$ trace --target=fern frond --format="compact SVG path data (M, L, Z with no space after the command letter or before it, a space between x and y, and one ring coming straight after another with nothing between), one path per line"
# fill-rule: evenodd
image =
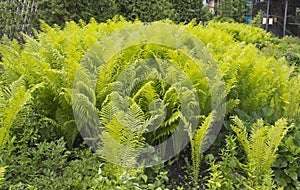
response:
M5 175L5 167L2 167L0 164L0 186L2 184L5 179L4 177Z
M267 136L268 136L267 139L268 139L266 143L267 143L268 148L265 155L265 164L266 168L271 168L272 165L277 157L276 152L282 140L287 133L289 129L294 127L294 125L288 126L288 124L286 119L279 119L279 120L275 122L275 125L270 127Z
M1 125L0 130L1 128L1 134L2 138L0 140L0 148L2 148L4 144L9 137L9 132L11 127L13 126L14 122L17 122L17 117L19 112L24 109L31 98L31 90L26 90L25 86L23 86L23 79L21 76L20 79L12 84L10 85L10 89L8 93L10 97L9 98L6 102L5 101L1 101L2 105L0 107L2 112L1 117ZM19 122L23 122L22 118ZM4 106L3 103L5 103L6 104Z
M227 114L231 113L234 109L235 108L240 104L240 100L238 99L231 99L227 101L226 104L226 114Z
M265 155L268 148L268 146L266 143L267 139L268 127L265 126L265 127L259 129L254 132L256 133L252 133L249 139L250 143L250 151L251 152L247 153L246 152L249 163L247 164L250 165L249 167L255 170L256 167L260 167L261 166L257 164L259 163L263 164L264 162Z
M166 138L170 135L174 133L177 130L178 126L179 125L174 124L172 125L170 125L166 127L160 128L158 128L158 129L154 131L154 135L152 139L151 140L150 144Z
M215 121L215 116L216 114L213 110L207 117L202 124L195 132L192 136L190 135L191 140L190 138L192 153L193 171L194 181L197 182L198 180L199 173L201 158L202 160L202 152L203 154L202 148L204 147L202 147L207 137L208 132L213 125L213 124Z
M176 111L176 109L178 109L179 104L180 106L180 101L178 96L176 92L176 89L174 87L170 87L166 92L163 98L163 101L165 105L168 109L172 111Z
M126 126L131 129L131 130L139 133L143 133L145 129L143 128L145 120L145 115L143 111L139 105L136 102L132 101L131 104L129 111L127 115L128 116L124 118L124 121L126 121Z
M104 105L100 111L100 116L101 124L105 126L111 123L113 116L119 111L117 107L112 105L109 103L105 105Z
M66 141L68 147L70 150L73 146L75 140L79 132L77 127L76 124L75 120L71 120L66 122L63 124L63 126L62 130L64 138Z
M160 127L166 127L171 125L179 121L181 115L182 115L180 111L176 111L175 113L171 113L173 114L165 120Z
M146 119L144 113L139 105L132 99L127 97L128 102L124 104L124 100L116 91L110 94L112 97L111 101L106 104L100 111L101 122L105 130L100 134L101 141L99 145L99 149L98 153L103 157L117 164L121 165L125 167L134 167L142 149L144 145L144 139L143 134L146 130L145 119ZM123 101L121 105L118 103Z
M124 144L114 138L112 138L111 133L107 132L105 132L100 135L101 142L102 141L99 145L100 148L99 148L97 153L102 157L111 162L120 165L124 167L129 167L131 168L136 166L136 162L138 157L140 154L141 150L137 147L131 146L133 144Z
M80 131L80 132L84 138L96 138L100 131L104 129L101 127L100 126L98 112L99 114L99 111L92 102L90 102L89 98L83 94L77 93L73 95L73 107L74 117L76 120L77 125Z
M244 149L247 155L251 154L250 153L250 144L248 139L248 135L246 127L244 125L243 121L241 120L236 116L232 118L234 119L233 120L235 124L236 125L231 125L232 130L236 133L238 141L240 142Z

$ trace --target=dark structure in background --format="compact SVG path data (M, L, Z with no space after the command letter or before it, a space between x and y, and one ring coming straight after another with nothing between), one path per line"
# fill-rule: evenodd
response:
M284 35L300 36L300 0L252 0L253 6L253 15L257 14L260 9L263 13L261 21L262 27L271 32L275 34L276 36L281 37L286 36Z

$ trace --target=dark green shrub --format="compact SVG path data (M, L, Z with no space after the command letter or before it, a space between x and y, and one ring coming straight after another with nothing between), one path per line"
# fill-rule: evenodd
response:
M172 3L176 14L174 18L175 19L169 18L176 21L177 22L189 22L193 19L197 19L197 21L205 21L210 17L205 17L205 14L209 15L210 13L205 9L204 8L203 3L202 1L194 0L181 0L183 1L170 0Z
M245 23L246 21L246 16L248 8L248 4L249 0L219 0L215 5L215 11L218 16L216 18L217 20L224 21L234 21L242 23Z
M33 34L32 28L37 27L36 12L37 4L33 0L25 1L26 2L22 1L15 1L8 0L4 1L1 1L0 4L0 39L4 36L2 35L7 35L10 39L15 38L21 41L23 40L21 35L20 32L22 32L26 34L31 35Z
M103 0L99 1L95 0L89 0L71 1L49 0L38 1L37 19L40 19L51 25L56 24L60 26L64 26L66 21L70 21L73 20L77 22L81 19L87 22L93 17L102 22L113 17L118 13L118 9L117 5L116 0Z
M47 23L52 26L56 24L61 27L65 26L65 22L72 20L78 22L81 18L84 22L88 22L93 16L98 22L103 22L113 17L118 14L123 16L128 20L134 21L135 19L139 19L144 22L150 22L165 19L169 19L178 22L188 22L195 18L199 21L206 21L211 19L212 15L208 10L203 8L202 1L190 0L179 1L169 0L163 0L159 1L153 0L148 1L140 0L100 0L102 1L94 0L67 1L55 0L43 0L35 1L31 0L27 1L0 1L0 22L3 23L0 27L0 39L3 35L7 35L11 39L16 38L20 41L24 41L20 33L21 32L32 36L34 32L33 28L37 29L41 26L39 20L43 20Z
M116 3L117 3L118 9L117 13L125 17L126 19L131 20L139 19L144 22L150 22L158 20L166 19L168 18L172 20L175 16L175 10L173 4L168 0L163 0L159 1L153 0L146 1L140 0L117 0Z

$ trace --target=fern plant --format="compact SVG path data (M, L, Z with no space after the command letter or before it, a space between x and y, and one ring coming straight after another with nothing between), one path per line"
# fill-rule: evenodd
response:
M272 189L274 185L272 179L273 172L272 169L272 165L277 157L276 152L281 141L288 131L292 126L288 126L286 119L280 119L276 122L274 126L264 126L263 120L258 120L252 127L250 137L246 127L242 121L237 117L233 117L234 125L231 125L232 130L236 133L237 138L244 150L247 157L247 162L244 164L242 164L243 168L247 173L249 182L251 187L255 189Z
M200 167L200 163L202 159L203 155L203 146L207 140L209 131L212 128L216 118L215 119L216 112L211 112L205 119L200 127L196 130L194 134L190 134L191 151L192 159L193 170L194 182L197 182L198 180Z
M261 117L268 123L274 123L280 118L285 118L298 124L300 111L299 106L300 95L299 88L299 76L295 75L293 68L287 66L285 62L265 55L257 49L257 45L263 47L273 40L271 36L261 30L234 23L220 23L212 22L207 25L195 25L195 22L176 25L168 21L161 21L178 28L189 32L204 43L199 45L200 49L207 47L213 56L208 58L206 53L189 49L194 44L186 38L174 39L170 31L169 37L164 39L184 44L184 48L177 50L168 47L152 44L143 44L125 49L100 68L101 75L91 81L83 71L80 81L77 85L80 90L76 101L72 95L74 78L77 72L82 72L78 65L89 49L98 39L124 27L141 24L141 21L128 22L121 17L117 17L104 23L98 23L93 19L87 24L81 21L77 25L74 21L66 23L66 27L62 29L56 26L51 27L42 22L40 31L36 31L36 39L24 36L26 43L21 45L14 41L4 39L0 46L2 72L1 76L2 94L16 81L22 78L23 82L16 94L30 94L32 100L28 105L32 111L38 112L42 122L55 129L57 138L64 136L69 148L73 147L75 143L81 141L78 133L82 128L77 129L73 113L83 121L96 117L106 120L103 116L107 113L113 125L109 121L101 128L98 121L91 120L88 124L90 128L90 140L100 134L105 138L112 136L119 145L112 148L121 149L125 144L129 143L128 139L135 139L128 152L133 154L133 148L146 146L144 144L155 145L163 142L176 132L182 118L182 108L185 103L191 107L198 105L200 114L192 119L202 122L201 114L207 116L211 113L214 106L218 108L223 104L225 95L228 101L226 102L227 116L235 114L247 123L251 123ZM144 130L135 131L130 128L134 123L130 114L110 116L106 111L111 105L112 92L115 87L122 87L126 93L126 101L143 115L147 129L141 137L140 133ZM166 60L185 74L192 84L193 89L184 89L180 84L182 78L174 68L168 70L157 67L141 67L129 68L130 65L150 58L155 61ZM17 120L27 111L15 105L16 110L9 112L17 114L17 119L9 119L1 113L8 124L1 128L2 140L9 130L3 130L16 124L21 125ZM207 60L213 62L213 58L218 64L222 73L212 72L214 64L205 64ZM1 105L8 105L11 98L1 95ZM148 34L153 38L162 39L161 34L152 32ZM172 145L174 150L182 143L174 138ZM189 58L189 54L199 54L198 62ZM226 89L224 94L216 89L223 85ZM95 116L83 111L92 108ZM116 136L117 131L125 131L123 135ZM122 81L119 76L126 71ZM96 84L95 88L90 88L90 83ZM194 152L195 161L200 157ZM106 133L97 133L105 128ZM181 87L182 91L176 91L176 87ZM113 143L106 140L103 145ZM159 75L165 70L166 76ZM200 142L192 142L199 147ZM216 79L214 83L207 78ZM12 108L2 106L3 110ZM110 149L106 149L107 153L102 155L108 155ZM74 101L77 107L71 107ZM199 99L195 100L195 92ZM217 98L213 101L213 93ZM170 81L163 81L164 77ZM180 82L169 83L176 80ZM15 101L12 97L11 104ZM150 117L157 114L156 118ZM196 169L200 164L195 164ZM26 114L32 114L28 110ZM131 159L128 165L132 165ZM23 110L18 112L17 108ZM43 140L53 140L49 138ZM136 119L140 118L138 114Z
M0 132L0 148L3 148L4 145L9 138L9 133L12 126L17 123L21 123L24 122L24 114L23 116L19 115L20 111L26 108L26 104L30 102L31 96L31 90L26 90L25 86L24 85L23 77L20 77L17 81L13 82L10 86L10 88L7 88L3 87L0 92L0 117L1 121Z
M120 164L124 167L136 167L136 163L141 151L144 146L144 137L142 136L147 126L144 125L144 114L140 106L133 101L127 113L115 107L116 105L108 104L100 111L101 119L102 123L107 130L100 134L101 142L100 146L102 147L98 152L101 156L110 161L116 164Z

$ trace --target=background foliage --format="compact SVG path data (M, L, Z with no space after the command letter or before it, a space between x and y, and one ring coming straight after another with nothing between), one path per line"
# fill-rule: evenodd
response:
M11 39L16 38L21 41L23 40L20 31L33 36L33 28L37 29L40 25L39 20L43 20L47 23L52 26L56 24L62 27L65 26L65 22L73 20L77 22L81 19L86 22L89 22L90 18L93 17L99 22L103 22L113 17L117 14L124 16L128 20L132 21L138 18L142 21L146 22L150 22L169 18L177 22L188 22L195 18L199 21L206 21L210 19L211 15L207 9L203 9L202 1L194 0L185 0L180 2L172 0L163 0L159 1L153 0L149 1L137 0L88 0L72 1L50 0L41 0L37 1L33 0L16 1L12 0L0 1L0 8L1 12L0 17L1 24L0 29L0 38L5 34Z
M221 0L216 3L215 8L216 13L217 17L216 19L218 20L225 21L232 21L244 23L246 22L246 15L250 13L251 14L247 3L250 2L247 0Z

